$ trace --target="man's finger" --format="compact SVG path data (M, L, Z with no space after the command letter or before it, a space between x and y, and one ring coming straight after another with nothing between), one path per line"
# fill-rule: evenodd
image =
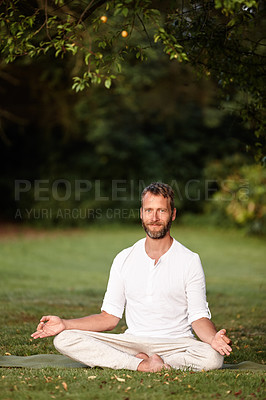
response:
M34 338L34 339L43 338L48 336L50 336L45 333L46 332L41 331L37 331L30 336Z
M42 328L43 330L44 322L40 322L37 327L37 331L40 331Z
M230 346L226 346L221 349L220 354L229 356L231 351L232 351L232 348Z
M50 317L51 316L42 316L42 319L41 317L40 322L44 322L43 323L47 321L49 321Z
M227 344L231 343L231 339L229 338L225 335L223 335L222 338L225 342Z
M222 336L224 336L226 333L226 329L222 328L224 329L221 329L218 333Z
M37 331L35 332L30 336L33 337L35 339L39 337L40 332Z
M232 352L232 348L229 346L225 348L225 352L227 356L228 355L229 357L231 350Z
M232 350L232 348L228 345L227 344L226 348L230 353Z

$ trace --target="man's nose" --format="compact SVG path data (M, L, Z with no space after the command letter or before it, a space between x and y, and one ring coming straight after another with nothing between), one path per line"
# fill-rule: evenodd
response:
M152 221L158 221L159 219L159 212L157 211L153 211L152 216Z

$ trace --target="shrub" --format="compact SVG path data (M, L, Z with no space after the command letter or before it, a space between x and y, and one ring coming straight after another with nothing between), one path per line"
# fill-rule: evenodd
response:
M214 218L217 222L221 222L223 218L229 219L235 226L243 227L249 232L262 234L266 234L266 171L265 167L258 165L243 165L237 168L236 166L232 167L230 173L228 170L228 163L225 162L224 169L227 173L222 180L222 173L223 167L219 163L215 165L209 166L208 171L215 170L218 175L218 189L213 197L213 201L206 206L206 212L213 214Z

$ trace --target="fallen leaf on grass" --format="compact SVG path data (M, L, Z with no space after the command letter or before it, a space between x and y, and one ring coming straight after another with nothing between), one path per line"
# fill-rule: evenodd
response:
M124 378L120 378L115 375L114 374L115 379L120 382L125 382L125 379Z
M11 353L7 352L4 354L7 356L11 356Z
M92 380L98 377L96 376L88 376L87 380L88 378L88 380Z
M125 390L125 392L128 392L131 388L132 387L127 387Z
M67 383L64 381L63 380L62 385L65 391L69 390L68 389Z
M239 396L242 392L242 390L238 390L240 391L234 393L235 396Z

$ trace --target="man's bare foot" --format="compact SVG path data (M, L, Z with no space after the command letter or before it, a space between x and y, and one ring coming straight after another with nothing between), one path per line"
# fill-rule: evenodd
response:
M139 352L141 353L138 353L135 357L139 358L145 360L143 359L147 359L150 357L145 353Z
M165 368L165 369L169 369L171 367L167 364L164 364L164 363L161 357L156 354L154 354L141 362L138 367L137 370L143 372L156 372L160 371ZM141 353L144 354L146 353Z

